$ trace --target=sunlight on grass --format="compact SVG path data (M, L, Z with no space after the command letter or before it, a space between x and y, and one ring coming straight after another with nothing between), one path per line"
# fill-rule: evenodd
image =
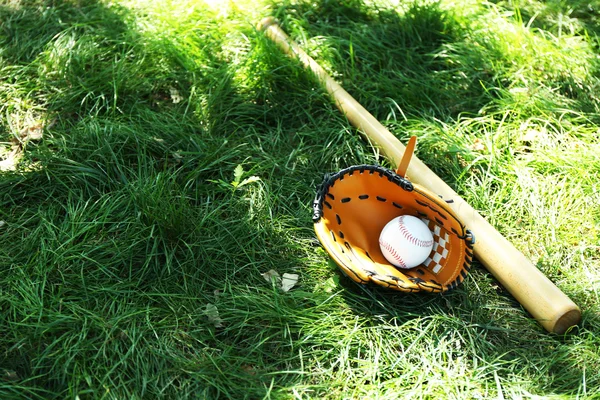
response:
M600 273L600 118L597 2L480 1L282 1L146 0L49 2L34 0L0 2L0 265L0 398L410 398L596 398L600 394L599 309ZM418 135L417 155L477 209L583 309L582 325L562 337L547 334L487 271L476 264L462 287L443 296L407 296L352 284L328 257L313 235L311 201L323 175L357 163L388 164L358 135L308 73L255 30L257 21L270 15L360 102L402 140ZM283 290L283 277L295 277L293 287Z
M44 109L22 98L12 98L11 101L0 108L0 112L4 111L7 134L5 142L0 142L0 171L13 171L19 168L23 171L31 170L37 168L36 162L29 159L23 162L28 143L42 139L44 130L53 123L46 115Z
M505 60L510 60L512 66L507 69L507 74L513 77L516 85L522 84L526 87L531 83L539 80L550 81L568 76L580 85L590 76L591 62L597 59L589 43L583 37L566 35L555 36L548 32L532 29L517 17L512 14L503 15L495 8L488 14L484 25L479 29L487 36L493 37L495 50L500 52Z

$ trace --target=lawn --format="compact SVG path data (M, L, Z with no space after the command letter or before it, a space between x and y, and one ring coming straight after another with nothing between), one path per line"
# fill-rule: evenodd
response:
M121 0L0 0L0 399L152 399L156 398L473 399L600 399L600 171L600 1L509 1L259 0ZM312 231L312 199L324 175L355 164L391 165L348 122L318 83L296 60L286 57L256 27L257 22L270 15L355 98L402 141L418 136L417 156L474 207L582 309L582 322L564 335L548 334L477 261L462 286L444 294L405 294L353 283L331 262ZM284 289L274 274L299 277Z

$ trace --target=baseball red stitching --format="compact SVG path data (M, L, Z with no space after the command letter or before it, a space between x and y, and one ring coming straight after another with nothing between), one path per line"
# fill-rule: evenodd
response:
M379 242L380 246L384 247L390 254L398 263L402 268L407 268L407 267L405 263L401 257L389 243L380 240Z
M411 243L420 247L429 247L433 245L433 241L432 240L424 241L426 240L421 240L413 236L410 232L403 224L404 216L400 216L398 220L399 228L400 230L403 234L405 238L411 242Z

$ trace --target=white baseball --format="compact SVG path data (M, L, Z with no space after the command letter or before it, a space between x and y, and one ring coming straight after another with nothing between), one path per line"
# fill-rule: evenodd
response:
M433 236L427 225L418 218L410 215L403 215L390 220L382 230L379 238L379 242L382 253L389 262L397 267L405 269L416 267L426 260L433 248Z

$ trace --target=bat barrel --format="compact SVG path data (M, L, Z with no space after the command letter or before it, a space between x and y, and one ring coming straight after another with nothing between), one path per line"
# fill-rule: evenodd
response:
M478 239L474 249L475 256L514 297L547 331L562 334L571 327L578 324L581 318L581 312L578 306L555 285L501 234L439 177L417 158L413 157L407 172L412 181L447 199L453 199L451 207ZM283 32L271 16L259 22L259 27L283 52L300 60L304 67L311 70L332 97L339 108L353 125L363 132L382 152L393 164L398 165L405 150L404 145L323 70L321 66L309 56Z

